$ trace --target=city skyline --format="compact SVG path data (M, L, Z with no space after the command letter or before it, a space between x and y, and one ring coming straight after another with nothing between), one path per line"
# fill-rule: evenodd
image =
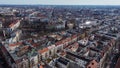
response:
M25 5L23 4L28 5L37 5L35 4L44 5L120 5L120 1L118 0L108 0L110 1L106 0L63 0L57 1L59 0L23 0L19 1L17 0L1 0L0 3L1 4L10 4L15 5L13 4L23 5L21 4Z
M120 68L120 6L119 2L116 1L118 0L110 0L108 1L104 0L100 1L94 0L83 0L85 1L79 0L73 0L75 1L65 0L58 1L56 0L33 0L35 1L29 0L22 0L18 2L17 0L9 0L7 1L0 1L0 68Z

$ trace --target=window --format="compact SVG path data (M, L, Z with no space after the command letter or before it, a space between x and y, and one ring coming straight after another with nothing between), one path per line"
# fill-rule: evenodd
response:
M49 55L53 54L51 53L53 52L49 51Z
M94 65L94 63L91 64Z
M90 66L87 68L92 68Z

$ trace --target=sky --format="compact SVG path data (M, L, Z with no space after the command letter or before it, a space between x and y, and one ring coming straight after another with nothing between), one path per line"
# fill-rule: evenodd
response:
M120 5L120 0L0 0L0 4L22 4L33 5L37 4L44 5Z

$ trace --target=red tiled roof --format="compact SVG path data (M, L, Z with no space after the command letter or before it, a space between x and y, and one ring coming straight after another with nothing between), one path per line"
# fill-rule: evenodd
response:
M66 42L70 42L71 40L72 39L73 39L77 37L77 35L73 35L71 39L71 37L65 39L61 41L56 42L55 44L56 46L62 44L64 44Z
M39 44L36 43L32 44L32 46L37 47L38 45Z
M21 48L25 50L29 48L29 46L24 46L25 47Z
M17 42L19 43L9 44L9 46L14 46L21 45L23 43L21 42Z
M67 42L71 41L71 38L67 38L66 41Z
M37 51L42 54L43 53L48 51L48 48L44 48L44 49Z
M19 20L17 20L13 22L8 26L10 27L14 26Z
M68 48L72 45L68 45L64 47L65 48L63 49Z
M54 44L57 46L59 45L62 44L62 41L59 41Z
M63 40L62 39L62 43L68 42L72 39L71 38L67 38Z
M73 39L77 37L77 35L73 35L72 38Z
M15 23L12 23L8 26L10 27L14 26Z

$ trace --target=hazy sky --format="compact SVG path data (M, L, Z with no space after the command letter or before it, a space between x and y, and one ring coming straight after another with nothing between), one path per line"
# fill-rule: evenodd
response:
M0 4L44 4L42 5L46 4L50 4L55 5L53 4L64 5L120 5L120 0L0 0Z

